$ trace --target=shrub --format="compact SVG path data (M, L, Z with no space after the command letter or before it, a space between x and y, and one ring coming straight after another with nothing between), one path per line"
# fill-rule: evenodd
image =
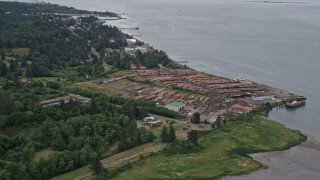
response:
M197 152L203 149L201 146L198 146L193 143L189 141L175 141L167 146L164 150L165 153L170 154L184 154Z

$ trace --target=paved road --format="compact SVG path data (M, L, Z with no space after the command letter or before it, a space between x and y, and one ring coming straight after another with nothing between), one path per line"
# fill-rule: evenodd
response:
M91 47L91 52L99 59L97 60L101 60L103 65L104 70L107 71L111 70L110 66L103 60L101 59L101 55L97 52L95 48Z

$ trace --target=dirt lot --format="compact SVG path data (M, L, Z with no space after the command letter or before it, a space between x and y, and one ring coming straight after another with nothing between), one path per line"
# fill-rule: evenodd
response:
M203 115L215 114L221 110L228 111L235 105L242 106L242 109L251 108L267 102L282 102L290 99L294 99L297 96L285 91L284 91L261 84L256 83L245 79L229 79L198 72L194 70L183 70L161 69L154 70L136 70L120 72L115 76L109 79L100 79L96 81L83 82L74 84L74 86L82 88L88 88L95 89L104 93L117 95L139 99L155 101L162 105L168 104L172 102L180 102L185 104L187 110L186 112L182 111L181 114L186 115L191 112L198 112ZM268 96L276 98L273 100L267 100L256 104L253 100L254 97L259 97L262 96Z

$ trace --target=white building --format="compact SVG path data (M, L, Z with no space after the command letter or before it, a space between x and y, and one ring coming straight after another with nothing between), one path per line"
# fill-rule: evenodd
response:
M146 117L143 119L143 123L147 123L151 121L155 121L156 119L154 117L150 116L151 117Z
M126 40L128 44L128 45L132 45L136 44L137 40L135 39L126 39Z

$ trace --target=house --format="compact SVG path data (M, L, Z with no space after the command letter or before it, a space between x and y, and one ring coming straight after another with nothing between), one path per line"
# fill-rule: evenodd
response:
M215 116L206 121L210 124L214 124L222 121L223 120L223 116Z
M110 40L109 38L109 43L115 43L116 42L115 38L111 38Z
M159 120L155 120L157 119L151 116L149 117L145 117L142 122L144 124L146 124L150 126L150 127L154 127L159 126L163 123Z
M157 120L155 118L151 116L152 117L146 117L143 119L143 123L145 124L149 124L147 123L155 121Z
M212 124L216 123L216 122L218 118L219 117L215 116L211 118L208 120L209 125L210 124Z
M133 48L125 47L124 50L125 52L130 53L134 53L135 52L135 48Z
M180 102L172 102L166 105L166 107L167 109L172 110L178 112L182 110L183 110L183 109L185 106L185 104Z
M144 48L140 47L125 47L124 50L126 53L134 53L139 50L141 53L145 53L148 51Z
M132 38L133 39L126 39L126 40L128 44L128 45L132 45L136 44L137 40Z
M154 121L148 122L148 125L151 127L155 127L163 125L162 124L162 122L158 120Z
M137 47L136 46L135 51L139 51L138 50L142 53L146 53L147 51L148 50L142 47Z

